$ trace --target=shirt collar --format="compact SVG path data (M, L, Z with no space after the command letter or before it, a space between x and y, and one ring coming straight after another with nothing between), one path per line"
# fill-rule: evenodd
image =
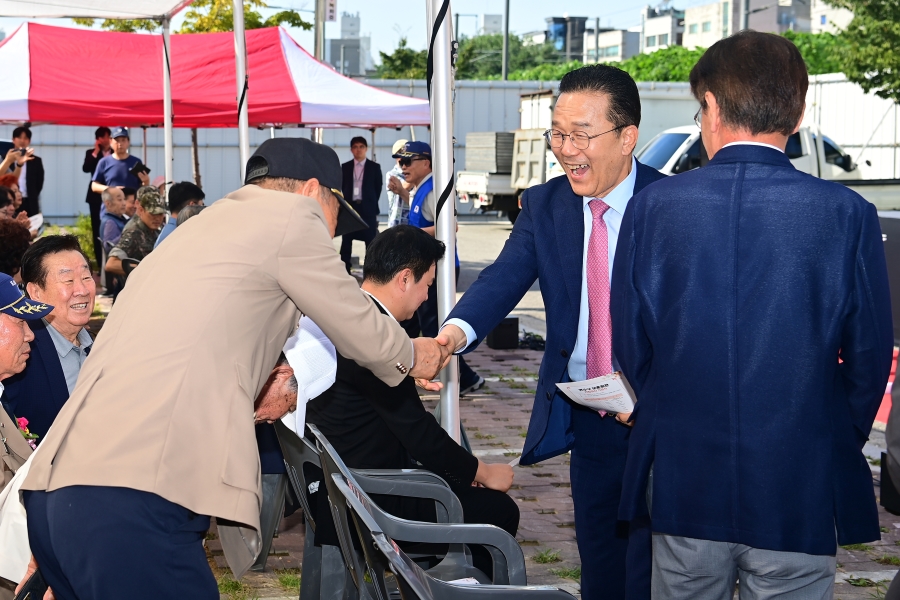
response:
M634 194L634 190L636 179L636 160L632 155L632 163L630 172L626 178L621 182L601 200L609 206L613 210L620 214L624 214L626 208L629 200ZM583 208L588 206L589 202L596 198L592 197L583 197Z
M362 291L375 301L386 313L388 315L392 317L396 321L397 321L396 317L390 311L379 299L369 292L363 289Z
M759 142L747 141L736 141L726 144L721 148L725 148L733 146L744 145L753 146L764 147L776 150L784 154L784 150L773 145Z
M366 160L365 158L360 161L354 159L354 163L358 166L364 165L367 159Z
M53 342L55 348L59 356L64 357L68 355L75 346L48 322L44 319L42 319L44 322ZM83 327L79 332L77 336L82 351L86 348L92 346L93 340Z

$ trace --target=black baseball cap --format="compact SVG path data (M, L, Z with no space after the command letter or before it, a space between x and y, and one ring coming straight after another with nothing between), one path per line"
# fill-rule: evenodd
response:
M363 219L344 198L341 190L342 184L342 170L340 161L335 151L329 147L304 138L275 138L264 141L248 161L245 179L245 185L263 177L287 178L305 181L314 178L323 186L329 189L339 201L340 207L335 236L339 236L368 228L368 224Z

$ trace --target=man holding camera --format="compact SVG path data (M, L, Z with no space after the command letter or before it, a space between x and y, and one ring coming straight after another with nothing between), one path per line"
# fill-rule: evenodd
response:
M40 157L36 156L31 145L32 133L28 127L15 127L12 136L12 141L15 149L19 151L21 157L17 159L16 165L21 168L19 175L19 188L23 197L21 206L28 216L32 216L40 212L39 198L44 184L44 169Z
M150 184L149 171L138 158L129 154L130 144L130 138L128 129L124 127L117 127L112 132L110 145L113 151L111 155L103 157L98 163L92 179L91 190L97 193L101 193L108 187L127 187L136 189Z

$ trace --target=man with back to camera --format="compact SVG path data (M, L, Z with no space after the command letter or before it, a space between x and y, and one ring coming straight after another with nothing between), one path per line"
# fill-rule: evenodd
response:
M784 152L788 137L801 127L809 79L803 58L792 42L778 35L744 31L713 44L690 71L691 91L700 104L696 118L710 162L704 167L655 184L636 196L625 213L614 273L612 310L614 351L637 396L620 516L626 520L647 514L646 497L651 496L653 540L653 598L731 600L738 580L741 599L831 599L834 592L837 546L879 540L880 530L870 468L862 452L890 375L893 341L889 291L883 244L875 207L848 188L797 171Z
M366 225L340 196L341 166L334 150L306 139L278 138L264 141L246 164L246 185L204 210L202 227L190 227L190 235L175 235L150 254L131 276L96 341L73 392L35 456L22 488L28 517L29 538L35 562L59 598L103 598L156 599L177 594L196 599L220 599L202 544L212 516L216 516L224 553L235 577L241 577L259 552L260 480L253 407L301 313L311 316L340 352L364 365L389 385L398 385L408 376L430 380L450 358L445 339L409 338L393 320L381 314L346 271L333 247L333 236Z
M13 132L12 139L14 148L20 152L22 156L15 162L21 169L19 176L19 188L22 194L22 208L29 216L33 216L41 212L39 198L44 185L45 173L41 158L35 155L31 149L32 131L27 127L16 127Z
M378 232L377 218L379 213L378 201L382 190L383 180L380 165L367 158L367 144L364 137L356 136L351 139L352 160L342 164L342 190L344 195L369 226L365 229L342 236L340 252L341 258L349 273L351 266L353 240L363 241L367 248Z
M650 530L646 519L630 524L618 520L617 512L630 430L619 421L568 401L556 387L556 382L582 380L610 373L616 365L611 351L610 294L609 277L617 247L630 243L630 238L619 239L619 225L632 194L665 176L633 159L642 112L636 84L625 71L606 65L591 65L570 72L562 78L547 141L567 175L530 188L522 195L522 210L504 247L496 261L485 269L453 309L442 331L457 350L471 350L511 311L538 278L546 311L548 336L521 464L533 464L571 450L571 476L577 540L582 563L581 595L585 600L626 598L648 598L650 594Z
M101 220L100 237L104 250L109 251L117 244L129 219L125 214L126 206L126 200L124 191L116 187L108 187L101 195L105 205L106 209L105 213Z
M191 205L203 205L205 194L200 187L193 183L189 182L180 182L172 185L167 194L167 200L169 215L165 224L159 234L154 245L154 249L169 235L174 231L176 227L178 214L182 208Z
M124 127L117 127L112 131L110 145L114 153L102 158L98 163L92 179L91 190L97 193L101 193L108 187L128 187L136 189L150 184L149 174L145 171L141 171L136 175L130 171L141 163L140 159L129 154L130 146L130 134L128 129Z

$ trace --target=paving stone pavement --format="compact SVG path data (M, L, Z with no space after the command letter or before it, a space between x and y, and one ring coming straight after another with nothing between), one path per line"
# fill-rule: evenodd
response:
M537 374L543 353L529 350L492 350L484 346L466 356L470 366L489 380L482 389L461 399L460 415L475 454L488 463L508 462L520 454L529 419ZM514 484L509 494L516 500L521 512L518 538L525 555L529 583L557 585L580 597L578 581L555 573L559 570L572 577L572 570L580 567L575 538L573 509L569 476L569 461L567 455L537 465L516 467ZM266 573L248 573L242 580L245 585L243 591L222 598L296 598L296 592L279 585L279 576L301 568L304 539L302 517L295 515L283 521L268 561ZM227 576L227 568L218 539L208 539L207 544L211 565L218 577ZM439 399L437 394L423 395L423 403L432 411ZM541 553L553 562L537 563L533 557ZM214 526L208 537L216 538Z
M558 585L580 598L578 580L565 578L581 565L576 544L569 472L569 458L567 454L537 465L516 467L514 484L509 493L516 500L521 512L518 540L525 555L529 583ZM488 380L484 388L460 400L460 415L475 454L487 462L509 462L518 455L524 442L542 353L528 350L492 350L483 345L466 357L471 367ZM879 541L838 550L835 598L841 600L882 598L889 582L900 569L900 516L891 515L879 506L882 535ZM297 572L302 568L303 518L298 514L283 520L264 573L250 573L244 576L242 591L222 598L264 598L268 599L297 598L296 588L286 588L279 583L279 577ZM211 566L218 577L227 576L227 569L218 539L210 539L207 543ZM873 430L872 442L865 449L875 464L884 445L882 434ZM438 402L437 394L425 394L422 401L430 411ZM876 497L880 494L880 466L872 466ZM555 562L536 562L536 557L552 557ZM214 526L209 537L215 537Z

